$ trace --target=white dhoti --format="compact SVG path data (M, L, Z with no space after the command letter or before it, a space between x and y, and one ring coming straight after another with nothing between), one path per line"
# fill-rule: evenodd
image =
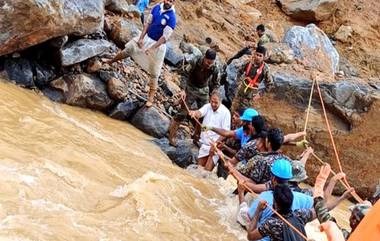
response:
M211 146L210 146L206 144L202 144L199 150L198 157L198 158L202 158L208 156L209 156L209 151L210 153ZM217 164L218 160L219 159L217 154L215 154L212 158L215 165Z
M151 75L151 79L149 85L151 89L157 89L158 81L159 75L160 77L161 69L163 64L166 51L166 45L164 44L160 45L156 50L147 54L144 51L154 45L156 41L152 39L146 34L143 40L143 48L139 48L137 44L139 37L136 37L127 43L124 50L126 54L132 58L141 68Z

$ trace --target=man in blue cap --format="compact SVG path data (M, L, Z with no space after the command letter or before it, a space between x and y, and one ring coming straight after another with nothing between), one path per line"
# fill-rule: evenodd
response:
M219 128L208 128L212 131L226 138L234 138L238 140L240 140L241 146L244 146L251 138L255 131L252 125L252 118L259 115L259 114L256 110L252 108L247 108L244 112L240 119L243 123L242 127L239 128L235 130L226 130Z

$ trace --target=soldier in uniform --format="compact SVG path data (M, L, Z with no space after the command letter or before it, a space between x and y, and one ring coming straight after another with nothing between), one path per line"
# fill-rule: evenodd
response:
M182 81L181 87L185 90L181 92L181 97L185 98L186 105L190 108L195 102L198 109L209 102L209 96L212 91L218 89L220 85L220 80L219 71L215 63L216 55L216 51L212 49L208 49L204 55L197 55L189 61L185 69L184 81ZM173 119L169 128L169 141L171 145L175 146L176 144L175 136L179 126L180 121L184 120L188 114L186 109L182 102L182 109ZM200 127L196 126L194 138L195 142L199 140L200 131Z
M266 53L266 49L262 46L258 46L255 52L252 56L252 60L248 63L242 71L245 73L241 74L240 83L234 99L232 103L231 111L243 108L248 108L253 106L253 103L263 96L265 92L269 92L273 85L273 81L270 73L269 66L264 62L264 58Z

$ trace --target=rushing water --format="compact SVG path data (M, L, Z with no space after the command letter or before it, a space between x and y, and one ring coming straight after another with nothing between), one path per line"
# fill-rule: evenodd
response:
M113 120L101 114L87 110L54 103L36 93L8 84L0 83L0 240L245 240L245 232L236 224L234 215L237 208L237 199L231 193L234 189L234 182L221 180L198 170L184 170L174 166L166 156L154 145L150 142L150 138L127 123ZM338 219L347 219L347 212L340 211ZM309 230L317 228L315 224Z

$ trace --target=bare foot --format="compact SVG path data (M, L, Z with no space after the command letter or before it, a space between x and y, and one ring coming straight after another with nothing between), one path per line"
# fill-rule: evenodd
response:
M148 108L152 107L153 103L151 101L147 101L145 105L147 108Z

